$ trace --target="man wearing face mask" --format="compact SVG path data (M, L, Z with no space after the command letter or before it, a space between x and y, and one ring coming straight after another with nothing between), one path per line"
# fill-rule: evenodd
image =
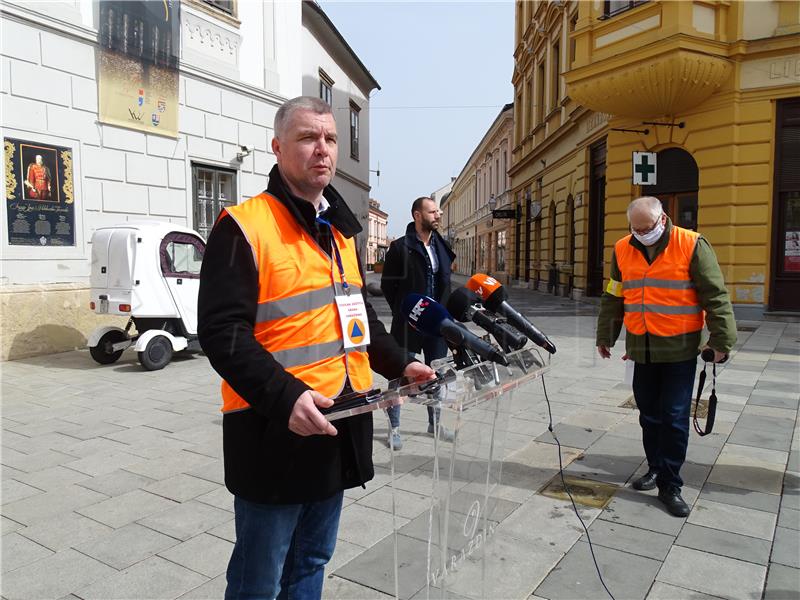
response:
M704 323L710 332L707 346L714 350L715 363L723 360L736 342L736 327L731 303L715 253L708 242L696 232L674 226L656 197L641 197L630 203L627 213L632 233L616 242L612 258L609 283L602 298L596 336L598 353L608 359L624 324L626 328L626 354L621 358L635 361L633 392L640 414L644 449L648 464L648 472L633 482L634 490L648 490L658 487L658 498L672 515L682 517L689 515L690 508L681 496L682 481L679 472L685 459L688 444L691 397Z

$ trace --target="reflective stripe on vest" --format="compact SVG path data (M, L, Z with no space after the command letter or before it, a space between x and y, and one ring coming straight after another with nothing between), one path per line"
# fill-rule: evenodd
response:
M701 330L704 323L704 314L699 302L695 286L690 278L689 269L699 234L673 225L667 247L649 264L640 250L630 244L630 234L615 244L615 254L622 277L622 294L624 302L624 323L627 330L636 335L650 334L663 337L674 336Z
M335 295L343 293L339 273L330 256L331 248L324 252L317 243L299 224L280 201L265 192L240 205L226 208L225 212L236 221L251 247L259 281L258 302L254 330L255 338L286 370L315 390L333 399L342 391L348 378L354 391L365 391L372 386L372 377L365 346L345 350ZM333 236L341 254L344 268L352 293L360 293L363 286L359 268L354 239L348 239L332 227ZM224 380L222 385L223 413L249 409L249 404Z

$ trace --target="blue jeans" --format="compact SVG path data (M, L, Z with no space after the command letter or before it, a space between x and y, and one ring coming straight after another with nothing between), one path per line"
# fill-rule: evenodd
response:
M268 505L249 502L237 496L234 501L236 541L227 570L226 600L253 599L266 600L279 599L317 599L321 597L325 566L333 555L344 493L340 492L323 501L302 504L282 505Z
M691 402L697 362L695 358L686 361L671 363L635 363L633 390L637 406L640 412L639 422L642 428L644 450L650 470L657 472L657 484L660 490L666 490L672 487L680 488L683 484L679 472L685 460L688 443Z
M422 351L426 365L430 365L432 361L446 356L448 351L447 345L444 338L438 337L426 336L423 341L422 347ZM392 429L400 426L400 405L390 407L386 410ZM431 406L427 406L429 425L435 426L439 419L440 410L436 410ZM415 356L410 354L412 358Z

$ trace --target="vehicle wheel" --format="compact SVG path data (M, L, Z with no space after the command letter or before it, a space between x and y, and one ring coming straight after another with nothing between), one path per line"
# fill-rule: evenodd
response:
M144 368L151 371L163 369L171 360L173 352L172 344L166 336L158 335L149 340L144 350L138 353L139 361Z
M96 346L89 348L90 354L95 361L100 364L111 364L117 361L123 353L124 349L115 351L112 348L114 344L125 341L127 337L123 331L111 330L102 335Z

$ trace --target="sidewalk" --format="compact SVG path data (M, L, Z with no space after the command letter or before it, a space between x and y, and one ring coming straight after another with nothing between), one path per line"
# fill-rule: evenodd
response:
M162 372L143 372L130 351L115 366L97 366L85 350L2 363L2 597L7 598L221 598L225 587L224 573L234 536L232 498L223 485L218 379L202 355L179 356ZM567 474L620 486L605 509L581 508L606 583L616 598L762 598L800 598L800 468L797 418L800 399L800 324L740 322L739 342L730 362L717 374L719 403L714 434L701 438L691 433L683 497L695 506L687 520L668 516L651 492L636 492L625 485L644 470L637 411L625 405L632 392L623 382L622 343L616 346L612 360L601 361L594 348L595 306L524 290L510 289L512 303L555 341L558 349L546 381ZM506 572L494 589L494 598L604 598L582 530L569 504L537 493L558 471L556 448L547 429L547 408L538 382L515 398L513 432L507 449L515 468L508 485L509 514L503 525ZM325 598L387 598L378 577L358 565L393 531L385 423L376 415L374 453L376 477L366 488L347 491L336 552L327 572ZM400 453L400 523L409 523L426 510L419 483L426 466L425 408L407 405L401 415L405 447ZM383 298L372 301L386 324L391 316Z

